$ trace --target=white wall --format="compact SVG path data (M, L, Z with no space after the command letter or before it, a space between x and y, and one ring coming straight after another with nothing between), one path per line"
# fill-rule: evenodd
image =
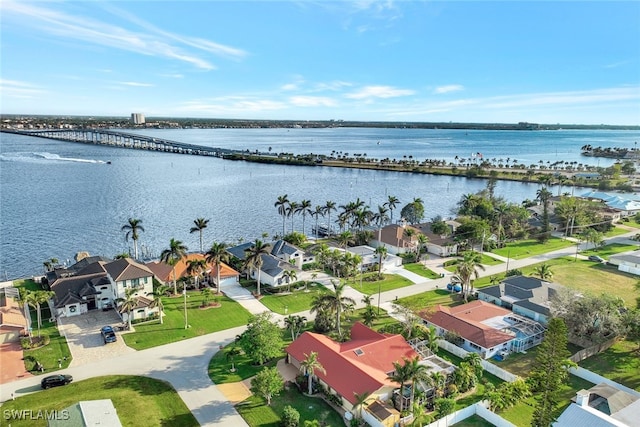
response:
M492 374L505 381L512 382L519 378L518 376L509 372L486 360L482 360L481 362L483 369ZM438 340L438 345L445 350L463 359L469 352L445 340L441 339L442 340Z
M601 376L593 372L586 369L579 367L574 368L570 368L570 373L581 378L586 380L594 384L605 383L619 390L621 390L640 398L640 392L627 387L623 385Z
M485 408L486 403L482 402L479 402L475 404L462 409L453 413L430 424L424 427L446 427L451 426L475 414L491 423L497 427L516 427L515 425L509 422L498 415Z

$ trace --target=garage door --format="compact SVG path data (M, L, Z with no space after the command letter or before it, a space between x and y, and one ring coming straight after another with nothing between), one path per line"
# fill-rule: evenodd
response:
M2 331L2 333L0 333L0 344L2 344L8 342L18 342L20 338L20 331Z

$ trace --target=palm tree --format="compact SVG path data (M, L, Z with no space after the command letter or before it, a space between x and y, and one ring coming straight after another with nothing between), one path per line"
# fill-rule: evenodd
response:
M332 201L327 201L324 206L323 209L325 214L328 214L328 235L332 234L331 233L332 226L331 225L331 211L336 211L336 203Z
M443 373L439 372L432 372L430 375L431 380L431 384L433 385L436 398L442 397L446 383L446 377Z
M553 276L553 272L551 271L551 267L548 263L544 263L534 269L535 273L542 280L546 281L551 280Z
M300 204L297 208L297 213L300 213L302 216L302 232L306 237L305 228L305 223L307 214L311 214L312 213L311 208L311 202L312 201L304 199L306 200L302 200Z
M33 308L36 309L38 305L37 298L35 294L35 292L27 290L24 294L22 298L24 304ZM31 335L32 325L28 325L29 336L31 341L32 333Z
M195 277L195 283L197 289L199 286L199 278L204 271L205 271L207 267L207 263L205 259L193 259L187 261L187 267L186 271L188 275Z
M315 209L311 212L311 216L315 219L315 233L314 233L316 238L319 237L318 234L318 221L320 216L324 216L324 210L322 206L318 205L316 205Z
M341 283L333 283L334 290L326 294L322 295L319 299L319 304L324 305L329 310L335 314L336 318L336 328L338 336L341 336L340 320L343 312L351 306L355 306L355 301L353 298L345 296L344 293L346 289L346 282Z
M410 378L408 370L406 364L402 364L396 361L393 362L394 370L392 373L387 376L388 379L400 385L400 411L404 410L404 390L405 384Z
M382 277L381 271L382 271L384 260L385 260L388 253L388 249L383 245L384 246L379 246L375 249L375 253L379 256L378 263L378 276L380 280Z
M456 266L456 274L460 277L463 287L462 291L465 302L467 302L472 288L471 282L472 276L478 277L479 274L478 269L485 271L485 267L481 263L482 256L478 252L472 251L464 252L463 257Z
M428 347L431 352L435 354L439 346L438 341L440 338L435 327L431 326L427 328L427 330L426 339Z
M260 296L261 294L261 284L260 280L261 268L263 264L262 256L269 254L270 249L270 245L264 243L260 240L256 239L252 246L245 250L246 257L245 258L245 262L248 269L255 269L257 278L256 280L257 288L257 295Z
M416 357L410 360L406 359L404 360L406 372L409 380L412 382L411 389L411 393L410 404L413 404L415 397L416 383L425 380L429 377L429 371L430 369L427 365L419 363L420 361L419 357Z
M125 288L125 297L116 299L116 303L118 304L120 313L126 312L127 316L128 328L131 329L132 316L131 315L132 311L137 307L138 301L136 295L136 289L132 288Z
M285 270L282 274L285 279L288 286L288 290L290 293L291 283L297 280L297 275L295 270Z
M291 218L291 230L292 234L295 231L294 226L294 221L295 213L296 215L299 211L299 203L294 201L290 201L286 211L287 215L287 216Z
M214 242L209 250L205 255L206 262L213 263L216 269L216 280L217 292L219 295L221 291L220 280L220 276L221 264L229 261L230 255L227 251L225 243L220 243Z
M55 293L52 291L36 291L35 294L35 298L37 313L38 335L40 337L40 331L42 323L41 308L41 304L47 304L51 298L55 297Z
M388 198L387 202L383 203L388 207L390 214L390 222L393 223L393 212L394 210L397 206L399 202L399 199L394 196L389 195Z
M199 233L200 251L200 252L204 252L203 245L203 230L207 227L210 220L208 219L201 218L197 218L194 222L194 226L190 228L190 233L194 233L197 232Z
M54 270L59 261L57 258L52 258L42 263L45 269L45 272L48 272Z
M287 329L291 331L292 340L295 340L307 321L307 319L305 316L295 315L290 315L284 319L284 323Z
M159 316L160 324L163 324L163 311L164 307L162 298L167 294L170 288L165 285L159 285L155 287L154 291L148 294L147 295L152 297L152 301L148 308L153 308L158 307L159 311Z
M350 231L344 231L339 235L337 240L338 240L339 245L342 246L345 251L349 244L354 242L354 238L355 238L352 232Z
M164 262L172 267L173 279L174 294L177 295L177 280L175 268L176 264L185 256L188 249L181 241L171 238L169 248L162 251L160 258L162 262Z
M318 353L312 351L308 356L305 352L305 359L301 363L301 368L308 377L308 394L311 395L312 393L312 389L313 377L316 371L326 373L325 369L319 361L318 358Z
M134 258L138 260L138 249L137 242L139 238L139 233L145 231L141 224L142 220L139 219L129 218L127 223L121 227L121 231L126 231L125 240L132 239L134 246Z
M235 357L241 355L243 352L241 348L236 346L232 346L226 353L226 357L231 363L231 372L235 372L235 368L234 361Z
M358 412L358 416L361 420L362 416L362 407L369 399L372 393L373 392L367 391L362 392L364 393L359 394L354 392L354 397L355 401L354 406Z
M282 196L279 196L277 200L274 205L277 209L278 210L278 214L282 216L283 220L283 227L282 236L284 237L286 233L285 226L285 222L287 215L287 206L289 203L288 195L286 194Z
M542 203L543 207L543 226L542 231L546 233L549 231L549 200L553 195L546 187L542 187L542 188L538 190L536 194L536 198Z

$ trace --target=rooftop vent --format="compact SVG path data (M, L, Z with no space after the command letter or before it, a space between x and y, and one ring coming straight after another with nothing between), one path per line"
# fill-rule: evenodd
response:
M359 349L355 349L354 352L357 356L361 356L365 353L364 352L362 349L358 348Z

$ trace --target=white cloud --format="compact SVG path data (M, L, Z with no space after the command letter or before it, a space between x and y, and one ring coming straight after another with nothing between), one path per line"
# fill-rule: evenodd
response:
M278 101L263 99L254 99L246 97L236 96L231 97L222 97L209 100L196 100L184 102L181 106L177 107L177 111L188 113L200 113L224 115L250 112L255 113L266 111L280 110L287 108L286 104Z
M461 85L456 84L452 84L452 85L439 86L434 89L434 93L438 94L442 94L447 93L461 91L465 88Z
M161 77L171 78L180 79L184 78L184 75L179 73L169 73L165 74L160 74Z
M352 84L348 82L336 80L337 81L324 82L316 83L314 86L312 91L338 91L343 89L343 88L352 86Z
M330 98L326 97L304 96L296 96L289 98L289 102L295 106L306 107L315 107L319 106L328 107L333 107L337 106L337 102Z
M140 87L151 87L155 86L153 84L137 82L129 81L122 81L117 83L125 86Z
M400 89L389 86L367 86L362 89L358 91L347 94L346 97L352 99L390 98L413 95L415 91L407 89Z
M45 91L29 83L21 81L13 80L9 80L0 78L0 93L5 97L22 98L27 99L34 98L39 95L45 93Z

